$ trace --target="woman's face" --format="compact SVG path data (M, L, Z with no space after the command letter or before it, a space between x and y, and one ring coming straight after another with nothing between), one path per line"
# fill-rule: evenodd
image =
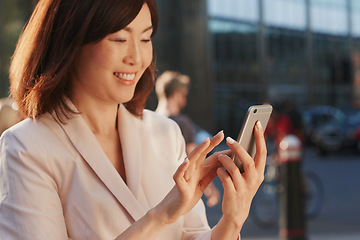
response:
M125 28L115 33L109 35L96 44L89 44L82 47L79 54L75 60L70 98L76 101L87 101L91 98L106 103L125 103L132 99L137 84L142 75L152 62L153 54L153 48L151 39L152 29L151 12L145 3L136 18Z

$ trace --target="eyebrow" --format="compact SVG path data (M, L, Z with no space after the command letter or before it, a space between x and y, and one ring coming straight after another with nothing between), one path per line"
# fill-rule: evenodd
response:
M150 27L145 28L143 32L141 33L144 33L148 31L153 29L153 26L148 26ZM128 32L132 32L133 31L132 28L126 27L122 29Z

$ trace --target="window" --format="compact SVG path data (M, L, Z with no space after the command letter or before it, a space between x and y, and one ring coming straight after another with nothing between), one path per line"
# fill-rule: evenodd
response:
M264 16L265 24L271 26L275 26L295 29L304 30L306 27L306 8L304 0L264 0Z

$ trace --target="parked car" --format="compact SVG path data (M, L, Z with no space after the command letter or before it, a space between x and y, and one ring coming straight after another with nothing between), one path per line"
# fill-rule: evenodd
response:
M315 129L313 133L313 141L315 145L320 151L321 154L325 154L345 149L358 148L360 143L359 137L360 125L360 111L348 113L344 118L335 119Z
M345 118L345 114L343 111L338 108L330 106L324 105L321 106L315 106L309 109L302 112L303 124L303 131L306 143L312 145L310 144L314 144L315 141L319 141L318 140L314 138L314 134L315 130L329 123L330 122L334 122L341 121Z

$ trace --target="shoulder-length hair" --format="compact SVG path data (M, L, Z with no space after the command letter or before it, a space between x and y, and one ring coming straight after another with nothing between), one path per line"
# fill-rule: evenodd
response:
M58 117L63 120L63 117L69 118L73 112L67 104L67 94L70 87L70 73L74 59L83 45L100 41L108 35L124 28L138 15L144 3L147 3L150 10L154 35L158 25L158 13L155 0L40 0L35 8L31 17L20 36L10 67L10 91L19 108L20 113L25 117L36 118L46 112L54 111ZM132 99L125 105L130 112L137 116L141 116L147 99L154 86L154 70L155 66L154 62L147 68L137 85Z

